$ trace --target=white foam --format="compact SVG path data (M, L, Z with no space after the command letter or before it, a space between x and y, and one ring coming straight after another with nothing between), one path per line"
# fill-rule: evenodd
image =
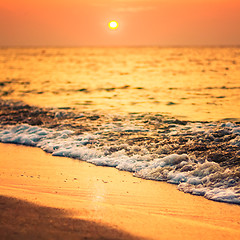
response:
M178 189L182 191L197 195L201 195L213 200L240 204L240 191L233 177L240 172L237 167L235 170L223 169L218 163L206 161L202 163L197 162L196 160L185 154L172 154L157 158L151 155L146 148L138 146L132 146L125 143L118 146L120 150L113 153L110 150L112 146L106 146L102 148L97 148L99 139L103 136L104 131L88 134L75 135L73 131L69 130L60 131L24 124L16 126L10 126L5 129L0 130L0 141L4 143L13 143L39 147L45 151L50 153L54 156L58 156L74 158L92 163L96 165L115 167L120 170L133 172L134 176L146 179L165 181L171 183L178 184ZM187 127L188 131L196 133L203 132L208 135L215 126L196 124L189 124L189 126L180 126L176 131L180 134L184 132ZM230 141L230 144L239 146L240 140L238 133L239 128L235 125L229 123L225 126L238 135ZM111 126L107 126L118 131L140 131L145 131L144 129L124 127L120 129ZM136 154L129 157L126 152L131 147ZM193 143L190 139L186 144L191 144ZM91 147L87 147L89 143Z
M232 130L233 134L240 135L240 127L237 127Z
M212 200L226 202L240 204L240 194L236 194L236 193L233 188L224 189L222 188L214 188L214 189L207 191L204 196L207 198Z
M231 140L230 139L230 144L234 146L235 145L236 146L240 146L240 136L237 136L237 137Z

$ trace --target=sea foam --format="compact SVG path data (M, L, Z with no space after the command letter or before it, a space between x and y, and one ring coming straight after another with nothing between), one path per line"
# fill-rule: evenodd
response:
M117 127L114 125L107 125L104 131L97 131L92 133L82 134L76 134L71 130L56 130L23 124L21 125L4 127L0 132L0 141L4 143L12 143L38 147L55 156L69 157L85 161L100 166L105 166L114 167L120 170L133 172L134 176L146 179L165 181L178 185L178 189L184 192L202 196L212 200L238 204L240 204L240 167L235 167L230 169L221 167L218 163L205 160L201 161L194 157L187 154L179 154L175 153L169 154L163 154L166 149L158 155L151 155L146 148L144 151L139 145L131 146L127 144L120 144L117 151L111 152L109 146L99 147L99 142L105 135L106 131L131 132L148 132L149 130L142 128L135 128L132 126ZM203 134L208 138L217 133L212 130L217 124L195 124L189 123L188 125L175 127L170 133L170 135L188 136L190 134ZM240 146L240 134L239 127L231 123L228 123L221 127L226 131L237 136L229 142L234 146ZM127 151L131 148L136 154L129 155ZM191 139L188 139L187 144L191 145Z

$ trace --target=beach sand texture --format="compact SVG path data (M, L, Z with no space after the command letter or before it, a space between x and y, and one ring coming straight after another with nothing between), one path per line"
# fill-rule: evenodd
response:
M113 168L99 167L80 161L67 158L54 157L44 152L40 149L10 144L0 144L1 157L0 162L0 191L2 195L23 200L21 201L4 197L0 197L1 219L0 235L5 239L18 239L23 238L34 239L56 239L60 236L66 239L173 239L240 239L240 206L212 201L178 191L175 186L167 183L134 178L131 173L119 171ZM50 233L45 235L46 231Z

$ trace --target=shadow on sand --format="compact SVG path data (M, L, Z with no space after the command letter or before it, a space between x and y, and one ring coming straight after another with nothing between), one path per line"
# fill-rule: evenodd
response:
M2 240L27 239L35 240L36 239L79 239L125 239L140 239L127 233L110 227L86 220L76 219L69 217L68 213L60 209L40 206L18 199L0 196L0 235Z

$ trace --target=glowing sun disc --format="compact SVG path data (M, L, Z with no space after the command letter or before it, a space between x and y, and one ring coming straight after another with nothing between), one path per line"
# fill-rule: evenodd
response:
M109 28L112 29L117 29L119 24L118 23L117 21L110 21L108 24Z

